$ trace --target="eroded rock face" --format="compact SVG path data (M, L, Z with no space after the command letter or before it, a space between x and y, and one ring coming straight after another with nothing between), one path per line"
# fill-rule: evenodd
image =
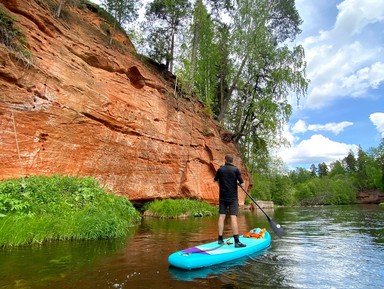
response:
M241 169L247 186L249 178L234 144L223 139L226 134L211 118L204 114L202 105L196 101L186 99L174 91L173 84L166 81L162 72L154 67L144 63L136 56L134 47L124 35L116 34L114 46L108 46L108 35L101 30L103 20L91 10L68 7L64 19L56 19L44 1L0 0L1 8L16 19L16 25L26 37L32 57L27 62L15 52L0 43L0 180L31 175L65 174L79 176L93 176L114 193L127 196L131 201L187 197L203 199L216 204L218 197L218 186L213 181L214 173L223 162L226 153L235 154L235 164ZM244 194L240 193L240 203L244 202Z
M357 193L356 202L360 204L376 204L383 203L384 201L384 193L377 190L373 190L371 191L367 191L359 192Z

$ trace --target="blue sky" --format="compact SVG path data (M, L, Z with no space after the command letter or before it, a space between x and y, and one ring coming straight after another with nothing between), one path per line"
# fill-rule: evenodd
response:
M299 106L293 101L294 111L283 135L290 141L290 147L283 148L277 154L284 162L289 169L300 167L309 168L311 164L328 163L344 158L350 150L356 151L359 145L365 151L372 147L377 147L384 136L384 0L296 0L296 6L303 21L302 32L293 44L302 44L305 50L307 65L307 78L311 81L307 96L299 102ZM91 0L97 4L101 1Z
M315 0L296 0L296 6L303 21L302 32L293 44L302 44L305 50L307 65L307 77L311 81L307 96L301 100L299 106L294 105L294 111L286 128L285 135L292 145L288 148L282 149L278 154L289 168L302 167L308 168L311 164L328 163L345 157L350 150L356 151L359 145L364 150L378 146L384 136L384 0L346 0L342 1L330 0L323 1Z

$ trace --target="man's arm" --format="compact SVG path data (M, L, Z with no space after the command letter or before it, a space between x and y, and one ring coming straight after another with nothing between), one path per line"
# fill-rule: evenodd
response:
M214 181L218 181L219 179L220 170L219 168L216 172L214 179Z
M239 169L237 169L236 176L237 174L237 179L239 183L239 184L243 184L244 183L244 179L243 181L241 173Z

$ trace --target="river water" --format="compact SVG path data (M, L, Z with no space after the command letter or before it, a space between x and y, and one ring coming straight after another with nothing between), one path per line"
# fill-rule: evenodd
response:
M217 218L197 218L181 220L164 220L145 218L140 225L133 229L127 238L110 241L74 242L62 242L0 250L0 288L86 288L154 288L158 289L173 288L245 288L384 288L384 208L376 205L342 206L306 208L280 208L267 212L273 219L285 228L287 235L280 239L271 231L272 241L271 248L263 252L233 262L198 270L184 271L169 267L167 259L169 254L182 249L217 239ZM243 233L252 228L258 227L270 229L268 221L261 212L243 212L239 217L239 228ZM230 236L230 225L228 221L225 232L226 238Z

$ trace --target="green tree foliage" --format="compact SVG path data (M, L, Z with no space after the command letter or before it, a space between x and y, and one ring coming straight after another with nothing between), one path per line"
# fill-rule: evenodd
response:
M359 189L363 188L368 186L368 177L367 172L368 158L367 154L363 151L361 147L359 147L357 155L356 164L356 184Z
M312 176L317 176L317 173L318 171L315 165L316 164L312 164L310 168L311 177Z
M304 77L305 71L304 50L299 46L292 49L281 43L288 39L293 39L299 31L298 26L301 22L296 10L292 1L251 1L243 0L232 2L231 21L228 25L221 24L219 49L223 52L218 64L219 70L216 100L211 103L215 106L211 109L215 114L216 118L226 126L232 133L232 139L238 143L246 158L250 167L256 163L261 166L265 164L268 158L269 147L281 143L276 137L290 116L292 109L287 100L288 94L294 92L298 97L306 92L307 82Z
M217 84L218 66L215 64L219 62L220 54L220 49L217 43L214 42L215 32L216 27L208 13L205 7L202 7L200 12L201 14L200 23L198 48L199 56L196 60L196 65L194 77L195 90L200 100L204 102L207 108L211 110L214 106L215 96L217 89Z
M268 195L255 194L255 196L266 199L269 198L278 204L318 205L332 205L353 204L356 200L356 193L360 191L384 190L383 171L383 141L378 148L371 148L366 152L359 148L356 159L354 152L350 151L347 156L328 165L324 163L320 163L317 168L313 163L309 170L302 168L297 168L287 174L273 174L268 171L259 172L253 175L253 180L261 180L262 184L257 187L269 192Z
M377 148L371 148L367 154L368 154L368 164L366 169L367 171L367 175L370 176L371 181L370 182L371 185L381 190L384 190L384 138L383 138L380 144Z
M304 183L311 179L312 175L309 171L303 168L298 167L296 170L290 172L289 175L289 176L293 183L294 184Z
M291 205L293 204L295 200L294 195L295 195L295 191L292 185L291 181L287 176L283 175L276 175L275 177L271 179L271 184L272 198L277 205Z
M181 28L185 19L190 15L190 4L188 0L155 0L147 4L146 15L147 23L144 24L148 31L148 35L149 55L151 57L158 62L161 63L165 62L165 68L172 72L173 70L173 64L175 56L175 47L177 34Z
M295 201L295 192L293 184L295 182L288 175L282 174L281 162L271 160L269 164L270 164L267 170L259 171L253 171L252 177L254 184L252 188L251 193L256 199L263 200L273 200L276 204L281 205L292 205Z
M117 27L121 27L125 23L130 22L137 18L138 16L137 10L142 1L138 0L101 0L102 6L114 17L113 28L110 32L110 38L109 43L112 44L113 38Z
M28 44L22 31L17 27L15 19L9 15L0 7L0 43L4 44L7 48L16 52L19 57L29 59L30 57L30 52L28 49Z
M318 166L318 173L319 177L327 176L328 174L328 166L323 162L324 163L320 163Z
M232 139L239 144L242 151L247 153L252 161L268 156L268 147L280 144L276 137L291 114L292 109L287 98L290 93L296 94L298 98L306 92L307 82L304 77L305 71L304 52L301 46L290 48L282 43L281 40L293 39L296 35L294 31L298 32L297 26L301 23L301 19L295 19L298 13L290 14L284 14L290 11L297 11L294 7L290 10L283 7L276 1L244 1L235 1L235 8L233 16L232 36L230 40L231 54L233 60L229 74L225 76L228 87L220 91L225 91L225 95L219 95L218 106L219 113L217 119L223 122L233 134ZM292 19L292 21L277 21L283 18ZM282 32L286 30L291 32L283 37ZM282 27L285 25L294 25L295 27Z
M269 27L273 35L277 42L283 42L288 39L294 39L297 35L301 33L299 26L303 23L298 12L295 7L295 0L276 0L271 2L269 7L270 11L270 19L271 19Z
M262 200L273 200L272 195L270 183L271 176L265 173L263 174L258 174L254 173L252 177L254 183L250 193L253 196L257 199Z
M215 100L212 104L212 111L215 116L219 116L221 112L225 110L228 105L230 99L229 92L230 94L229 85L229 76L233 70L232 68L230 48L229 44L230 38L230 28L227 24L222 24L219 28L219 38L218 43L219 55L218 66L217 89L215 97Z
M357 162L354 154L353 151L349 151L348 155L343 159L343 161L345 164L346 168L349 173L353 173L357 171Z
M141 3L141 1L135 0L101 0L102 5L108 12L112 14L117 22L120 26L124 24L126 22L130 22L137 18L138 16L138 8Z
M356 199L356 195L357 191L354 185L348 179L344 178L345 179L330 179L331 183L329 199L327 200L328 204L336 205L351 204L355 203Z
M313 205L314 201L314 192L313 188L312 183L307 181L308 182L299 183L295 185L295 190L296 188L295 195L295 201L301 205Z
M344 166L341 161L337 160L331 164L330 169L329 176L331 177L335 177L342 176L346 175L347 172L345 167Z
M193 31L193 35L191 52L190 63L188 85L188 91L190 94L193 86L196 67L198 49L200 32L201 25L202 19L206 15L203 15L203 11L205 12L206 10L202 0L196 0L193 17L193 23L192 27Z

